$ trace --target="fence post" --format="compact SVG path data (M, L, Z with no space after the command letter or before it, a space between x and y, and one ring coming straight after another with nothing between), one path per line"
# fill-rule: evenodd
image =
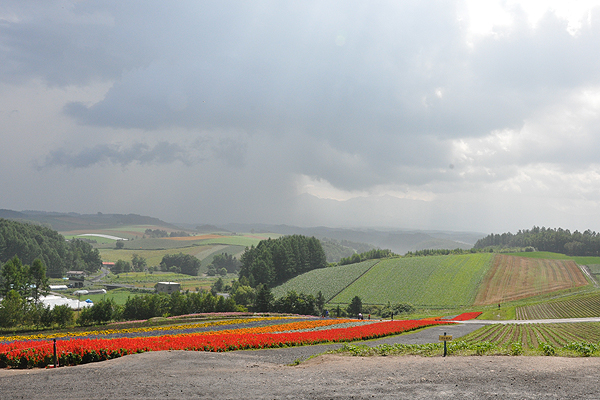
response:
M57 351L56 338L53 339L53 343L54 361L54 368L57 368L57 363L58 365L57 358Z
M446 357L447 353L447 343L445 339L444 342L444 350L443 357ZM446 336L446 332L444 332L444 336Z

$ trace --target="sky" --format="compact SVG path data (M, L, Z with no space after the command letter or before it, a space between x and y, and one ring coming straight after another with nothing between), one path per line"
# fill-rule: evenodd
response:
M340 227L369 227L498 233L540 226L600 232L600 13L600 1L287 1L42 1L4 0L0 5L0 209L149 215L172 223L223 224L231 222Z

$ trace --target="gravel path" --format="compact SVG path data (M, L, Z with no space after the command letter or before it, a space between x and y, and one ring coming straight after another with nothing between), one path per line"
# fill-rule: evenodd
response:
M174 399L350 399L396 399L400 398L415 399L591 399L600 397L600 358L514 357L430 357L396 356L363 358L335 355L320 356L297 366L284 366L267 363L255 357L256 352L248 351L221 353L174 351L162 351L137 354L103 362L73 367L43 370L0 370L0 392L3 399Z

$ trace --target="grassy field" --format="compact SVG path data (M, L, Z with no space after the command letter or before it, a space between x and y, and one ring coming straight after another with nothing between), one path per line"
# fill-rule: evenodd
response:
M419 307L445 308L458 307L472 305L479 287L491 264L492 255L487 253L477 254L399 258L382 260L359 279L350 285L332 300L331 303L349 303L354 296L359 296L364 304L410 303Z
M498 304L517 299L529 297L548 292L575 287L588 285L588 281L574 261L559 259L545 259L513 256L502 254L496 254L493 261L493 265L482 284L475 301L476 305Z
M320 290L327 301L331 299L363 274L370 268L380 260L370 260L359 263L346 265L314 270L308 272L292 279L279 286L273 288L272 293L276 298L283 296L289 291L294 290L298 293L312 294L315 297Z
M112 298L117 304L124 305L128 297L133 297L140 294L139 292L133 292L126 289L116 289L108 291L106 294L92 294L84 295L80 296L82 301L89 299L95 303L103 299L107 300Z

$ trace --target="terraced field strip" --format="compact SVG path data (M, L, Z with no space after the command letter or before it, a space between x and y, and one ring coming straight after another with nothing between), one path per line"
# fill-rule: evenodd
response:
M384 259L339 294L333 298L332 303L349 303L353 297L358 295L364 304L407 303L419 306L454 307L473 304L479 286L491 265L492 255L487 253L479 254L415 257Z
M525 306L516 308L516 319L524 320L535 319L581 318L588 317L600 317L600 293L594 295L559 301L548 302L539 304Z
M540 259L524 257L518 257L500 254L495 254L492 267L487 274L475 300L475 305L485 305L501 303L533 296L558 290L588 285L588 281L575 262L571 260L547 259Z
M488 325L465 336L460 339L470 343L475 343L484 341L488 341L500 345L506 345L512 342L518 342L532 349L537 348L540 343L547 343L555 346L562 347L573 342L579 342L596 343L600 342L600 323L594 322L585 322L583 323L530 324Z
M145 258L148 266L158 266L165 255L180 253L187 254L195 256L204 252L209 252L217 245L204 245L202 246L197 246L173 249L162 249L158 250L140 249L100 249L99 251L103 261L114 262L120 260L131 261L133 254L137 254L141 257ZM132 243L140 243L144 240L133 241Z
M298 293L310 294L316 296L320 290L327 301L331 299L371 268L381 260L368 260L363 262L328 268L313 270L292 279L279 286L272 289L272 293L276 298L284 296L290 291L294 290Z

